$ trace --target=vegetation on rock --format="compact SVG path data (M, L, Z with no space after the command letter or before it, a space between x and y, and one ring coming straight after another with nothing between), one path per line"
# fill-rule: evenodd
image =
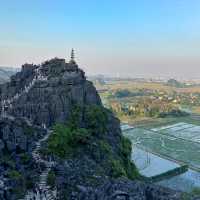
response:
M87 129L93 134L98 134L98 133L102 134L106 132L106 127L108 119L107 114L105 109L99 106L93 105L91 106L86 106L85 111L85 121Z
M200 193L200 188L198 187L194 188L190 193L182 193L181 198L181 200L190 200L199 199Z
M77 147L77 145L83 143L81 144L86 143L90 136L89 132L86 129L82 128L73 128L68 126L64 124L56 124L53 129L54 133L49 137L48 144L48 152L57 156L61 158L64 158L71 153L73 149Z
M87 155L97 162L103 168L98 172L104 174L106 170L106 173L110 176L115 178L123 176L132 179L139 177L139 173L136 168L134 164L130 161L131 149L131 142L126 138L122 136L119 137L119 143L114 144L118 149L114 149L108 138L110 136L106 134L108 131L108 120L111 113L106 109L102 107L95 105L81 107L76 105L73 108L70 118L66 124L56 124L53 129L53 134L49 138L47 147L47 153L58 157L61 159L65 159L70 156L71 157L76 157L78 153Z
M72 113L70 118L66 124L56 124L53 128L53 134L49 137L48 144L48 152L57 156L61 158L63 158L70 154L75 149L80 145L82 144L86 144L88 143L91 136L97 133L104 133L106 129L106 113L103 111L97 106L87 106L83 109L85 109L85 123L84 127L80 127L80 124L81 110L79 106L74 106Z
M22 175L20 174L21 173L15 170L11 170L10 172L9 170L8 177L12 179L18 180L22 178Z
M55 172L51 170L48 174L47 180L48 186L49 184L52 188L55 184L55 181L56 177Z

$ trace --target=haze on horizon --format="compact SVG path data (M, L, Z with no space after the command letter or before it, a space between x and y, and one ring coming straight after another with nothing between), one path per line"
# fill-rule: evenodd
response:
M77 1L62 0L54 1L42 0L29 1L21 0L6 1L0 0L0 66L20 66L24 63L28 62L33 63L38 63L56 56L69 59L70 51L72 47L76 50L77 63L89 74L108 74L112 75L153 77L158 76L174 76L186 78L193 78L200 77L200 58L199 54L200 42L200 0L170 0L166 1L160 0L120 0L116 2L115 0L99 0L95 1L91 0L75 0Z

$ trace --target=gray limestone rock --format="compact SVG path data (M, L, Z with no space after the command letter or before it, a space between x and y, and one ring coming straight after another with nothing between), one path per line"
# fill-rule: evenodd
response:
M30 89L27 93L23 93L19 98L14 101L13 106L7 109L7 113L15 118L11 120L6 118L0 119L0 155L2 155L3 151L7 152L11 158L11 162L0 165L0 177L6 177L7 181L6 183L11 189L16 187L18 183L7 178L8 171L14 169L20 172L24 176L24 180L30 180L30 175L39 173L38 166L34 163L33 159L28 160L24 165L21 153L27 153L30 155L37 140L47 133L37 125L45 124L49 127L58 122L67 122L72 113L73 105L79 105L81 109L80 126L85 123L84 118L85 107L89 105L97 105L101 107L103 111L107 112L107 117L106 132L103 134L99 132L97 136L93 136L88 146L84 147L75 155L71 159L59 160L53 170L55 171L56 177L55 183L57 187L60 199L65 199L63 195L68 194L67 199L76 200L116 200L176 200L180 199L180 193L157 186L137 181L133 181L126 179L114 179L110 177L111 171L107 164L108 159L104 151L98 147L99 140L103 141L110 146L110 155L112 155L112 159L117 159L124 163L129 157L125 158L122 152L121 145L122 138L119 121L112 113L107 111L102 105L100 98L95 88L91 82L87 81L84 72L79 68L75 62L66 63L64 59L55 58L38 65L26 64L22 66L22 71L11 77L11 82L0 85L0 96L1 100L7 99L24 90L33 80L38 69L45 78L44 80L38 80ZM13 200L17 198L8 190L4 191L0 190L0 199L6 199ZM28 122L31 121L33 125Z
M42 64L41 69L43 75L47 76L47 81L40 81L36 82L29 92L22 95L19 99L15 101L12 109L8 109L8 112L12 115L18 117L26 117L31 120L35 124L40 124L44 123L50 126L56 122L62 122L66 121L69 117L71 112L72 104L78 104L81 106L88 104L96 104L101 105L101 101L92 83L86 80L84 73L76 64L65 63L63 59L59 59L55 58ZM12 95L9 95L15 93L21 90L30 83L33 78L35 73L33 70L39 68L39 66L26 64L22 67L22 71L13 76L10 83L5 84L0 87L1 91L1 100Z

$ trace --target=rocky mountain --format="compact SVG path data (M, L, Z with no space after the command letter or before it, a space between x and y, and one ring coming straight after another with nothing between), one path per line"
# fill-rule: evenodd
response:
M101 105L100 99L94 87L90 82L86 81L84 73L82 70L80 70L76 64L71 64L65 63L65 59L53 59L42 64L41 72L43 76L47 77L47 80L37 82L28 93L27 93L20 98L19 101L14 102L12 110L8 111L11 115L27 117L29 119L35 124L39 124L44 123L49 126L57 122L62 122L66 121L69 117L72 108L72 104L78 104L81 106L88 104L94 104ZM1 90L2 98L9 98L20 92L22 90L31 82L36 74L35 70L40 67L36 65L32 65L26 64L22 66L22 71L11 77L11 81L0 88Z
M0 184L0 199L7 200L39 198L42 194L44 199L57 199L64 200L70 199L93 200L132 199L148 200L169 199L173 200L181 198L181 193L145 183L134 165L130 160L131 152L131 145L130 141L122 136L119 121L111 112L103 107L99 96L95 88L91 82L86 80L84 73L72 59L68 64L64 59L55 58L38 65L26 64L22 66L22 70L11 77L11 81L0 86L1 101L0 140L0 152L1 156L0 167L0 179L2 184ZM49 190L56 191L55 194L49 192Z
M32 158L31 152L33 151L36 142L39 138L43 137L46 133L42 128L28 124L26 120L22 118L1 118L0 121L0 199L16 199L26 192L26 190L30 189L38 179L39 173L40 175L42 165L38 165Z
M4 83L9 81L11 76L18 72L19 70L19 68L8 67L4 67L0 66L0 83Z

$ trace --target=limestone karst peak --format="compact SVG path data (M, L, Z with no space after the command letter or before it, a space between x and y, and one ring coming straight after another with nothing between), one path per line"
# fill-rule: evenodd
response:
M65 59L54 58L44 62L40 65L28 64L24 64L22 67L21 72L19 72L15 75L11 77L11 81L7 84L1 85L1 100L3 103L3 107L0 109L8 114L13 116L22 117L26 117L34 123L39 124L46 124L47 126L51 125L57 121L63 122L68 118L71 107L72 104L76 103L81 105L91 103L97 104L101 104L100 99L94 87L90 82L86 80L84 71L79 68L77 64L68 62L70 63L65 62Z

